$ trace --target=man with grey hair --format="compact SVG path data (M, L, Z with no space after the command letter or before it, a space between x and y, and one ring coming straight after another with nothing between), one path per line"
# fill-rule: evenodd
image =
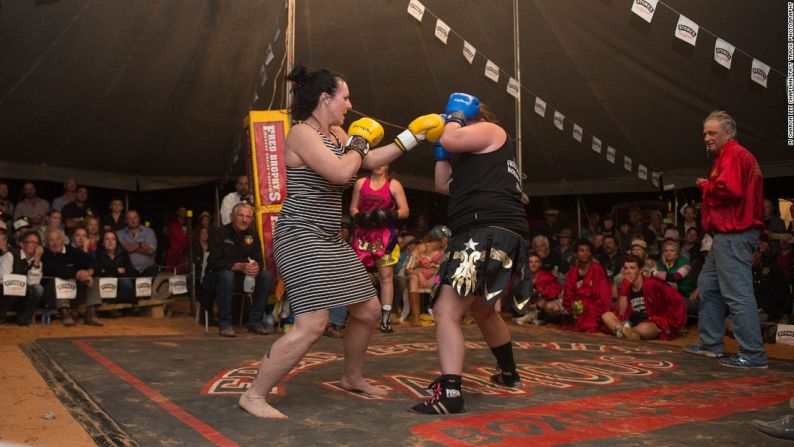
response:
M268 298L274 281L271 274L265 270L260 240L253 224L254 214L253 209L248 203L240 203L234 206L230 214L232 218L231 223L211 229L209 237L209 256L207 262L207 273L205 279L205 286L209 292L214 293L217 299L219 311L218 321L221 337L235 337L236 333L232 327L232 296L236 286L244 282L246 277L252 278L254 283L248 328L248 332L259 335L265 335L269 333L262 323Z
M717 156L707 177L695 180L702 193L702 225L705 232L713 233L713 244L698 279L699 302L699 342L684 348L689 353L715 358L723 356L723 339L725 332L725 305L733 316L735 340L740 344L737 356L720 360L720 365L737 368L767 368L767 359L760 330L756 301L753 293L752 258L763 224L763 181L760 168L754 156L736 140L736 125L734 119L724 111L714 111L704 120L703 134L706 151Z
M78 298L85 296L86 311L84 321L86 325L102 326L102 323L98 320L96 312L101 302L99 295L86 294L86 288L93 287L94 283L95 262L88 254L64 244L64 236L62 231L58 229L49 229L46 235L47 248L42 255L43 273L46 279L44 287L45 300L50 306L54 303L59 313L61 321L64 326L71 326L75 324L69 309L76 300L58 298L54 278L76 281Z

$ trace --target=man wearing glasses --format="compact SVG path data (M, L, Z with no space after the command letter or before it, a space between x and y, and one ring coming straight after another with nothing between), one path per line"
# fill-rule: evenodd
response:
M2 228L0 224L0 265L0 281L7 274L17 274L26 276L26 297L6 296L0 296L0 322L5 322L6 312L9 308L16 310L16 321L21 326L27 326L31 323L35 309L43 294L43 287L41 286L42 268L41 260L43 252L38 233L34 231L25 231L20 238L20 248L8 251L7 234Z

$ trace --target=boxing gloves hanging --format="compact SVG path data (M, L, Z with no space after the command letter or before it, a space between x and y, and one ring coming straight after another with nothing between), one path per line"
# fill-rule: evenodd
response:
M442 135L444 128L444 121L440 115L436 114L429 114L418 117L409 124L408 129L399 134L395 140L395 143L402 151L407 152L414 148L420 142L426 140L432 142L436 142Z
M479 99L472 95L464 93L457 93L457 92L450 95L445 111L447 123L452 122L458 123L462 127L466 125L467 120L476 118L479 113Z
M344 148L345 152L352 150L356 151L363 159L366 155L371 147L378 146L384 135L384 129L378 122L370 118L365 117L352 122L347 132L349 137Z

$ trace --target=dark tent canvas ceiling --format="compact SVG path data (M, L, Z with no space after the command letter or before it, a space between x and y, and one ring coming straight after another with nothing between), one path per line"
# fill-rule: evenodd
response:
M154 189L189 185L223 178L241 153L242 121L248 109L283 108L286 94L283 82L287 11L283 0L107 0L0 0L0 177L58 180L74 173L85 184L126 189ZM766 177L794 175L794 151L786 145L785 75L773 70L766 89L749 79L753 56L780 71L786 68L786 1L667 0L659 4L651 24L631 13L632 0L522 0L517 2L522 96L521 142L527 193L534 195L653 190L651 182L638 179L637 165L662 173L664 184L687 188L710 167L701 139L702 120L711 109L726 109L738 120L739 140L756 154ZM441 111L451 91L470 91L494 109L511 135L516 136L516 100L505 91L508 76L515 76L513 0L427 0L422 23L407 14L408 0L295 1L295 60L312 68L327 67L345 74L355 110L386 123L386 138L392 138L401 130L388 123L404 126L416 115ZM392 164L408 188L431 189L433 157L427 144ZM696 47L683 42L672 35L679 17L675 10L701 25ZM739 47L729 71L713 61L714 35ZM593 135L618 151L614 165L590 148ZM446 45L433 36L437 16L453 29ZM497 84L483 76L486 57L502 69ZM479 51L471 65L462 56L463 38ZM545 118L533 112L536 95L548 103ZM567 117L562 132L552 123L555 109ZM582 143L571 137L573 122L585 129ZM624 155L632 158L632 172L623 169Z

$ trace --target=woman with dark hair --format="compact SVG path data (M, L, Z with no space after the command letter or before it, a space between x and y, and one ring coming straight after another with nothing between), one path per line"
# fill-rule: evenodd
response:
M529 245L527 240L529 231L522 195L521 177L514 160L514 150L511 138L476 97L462 93L452 93L447 104L445 131L435 152L435 191L449 196L448 220L452 235L437 274L433 308L441 373L431 384L433 395L429 400L416 404L411 410L424 414L444 414L465 412L461 386L466 343L459 323L469 309L498 363L496 373L490 377L493 383L507 387L517 387L521 384L514 360L510 332L500 314L495 311L495 304L507 290L513 275L520 281L526 280ZM529 299L529 286L525 295L515 300L516 310L523 310Z
M371 150L383 137L383 128L371 118L363 118L353 122L346 133L342 128L346 113L352 109L349 87L342 76L324 69L312 72L298 65L286 77L294 84L292 116L297 120L287 136L284 156L287 174L287 193L274 234L273 251L279 273L284 281L290 307L295 316L293 328L276 341L264 355L256 378L239 400L239 405L254 416L266 418L286 418L266 401L267 394L299 361L326 329L330 308L346 306L350 314L343 341L345 355L340 387L378 396L386 395L385 389L369 384L362 374L364 358L373 327L381 314L378 299L364 267L350 246L340 238L339 224L342 219L342 193L352 186L354 177L361 167L372 169L389 163L424 140L436 141L443 131L443 119L438 115L426 115L415 119L393 143Z
M134 292L134 281L135 271L132 265L127 251L122 248L118 241L116 234L112 231L105 231L102 236L101 245L99 245L96 252L98 277L113 277L118 278L116 302L132 303L134 304L138 302Z

